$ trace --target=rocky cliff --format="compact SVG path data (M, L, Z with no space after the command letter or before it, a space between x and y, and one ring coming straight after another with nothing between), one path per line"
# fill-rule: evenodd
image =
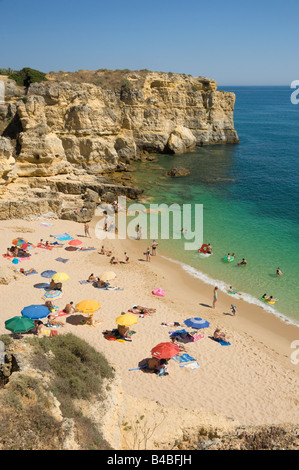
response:
M23 217L27 215L54 212L58 217L72 218L90 197L90 189L94 193L84 217L88 219L92 216L95 204L100 200L108 200L120 193L135 198L141 192L123 184L114 186L103 175L116 170L127 170L130 163L152 153L181 153L192 150L195 146L222 143L238 143L238 137L233 125L233 113L235 98L233 93L218 91L216 82L202 77L140 71L142 72L126 72L118 86L109 86L95 71L90 80L86 74L80 79L89 81L81 82L76 74L49 74L47 82L31 84L28 89L18 87L13 81L1 76L5 89L5 100L0 106L0 218Z

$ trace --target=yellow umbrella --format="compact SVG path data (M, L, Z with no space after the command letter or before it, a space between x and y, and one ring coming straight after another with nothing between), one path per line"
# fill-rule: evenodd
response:
M94 300L86 300L79 302L76 306L76 310L85 313L93 313L97 310L101 308L101 307L100 303Z
M137 323L137 319L135 315L129 314L123 314L116 318L116 322L118 325L127 326L132 326L132 325Z
M98 278L102 281L106 281L113 280L116 276L117 275L113 272L105 272Z
M69 279L69 277L66 273L58 272L57 273L53 275L52 280L56 281L57 282L61 282L65 281Z

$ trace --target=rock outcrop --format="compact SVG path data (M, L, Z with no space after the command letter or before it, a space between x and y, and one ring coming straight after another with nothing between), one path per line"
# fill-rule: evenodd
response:
M78 197L75 206L70 203L70 210L66 210L64 192L59 190L49 195L48 186L57 186L58 178L63 183L69 177L80 182L80 198L98 181L103 183L102 176L120 167L126 168L132 161L141 159L145 153L181 153L192 150L195 146L222 143L238 143L238 137L233 125L234 94L217 90L217 82L202 77L150 72L141 74L127 73L125 81L120 88L111 90L94 83L80 83L56 80L55 74L49 76L49 81L31 84L27 91L18 86L11 80L5 79L5 102L0 105L0 208L0 218L16 217L14 206L19 204L19 197L21 191L31 214L40 215L46 210L52 211L59 217L69 217L78 206ZM97 188L99 198L105 195L105 187ZM40 190L38 194L31 190L33 177L34 187ZM72 74L65 74L66 81Z

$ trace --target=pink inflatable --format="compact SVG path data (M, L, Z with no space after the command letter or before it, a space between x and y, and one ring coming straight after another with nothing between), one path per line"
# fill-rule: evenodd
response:
M154 289L152 292L153 294L159 296L164 297L165 295L165 294L164 290L160 289Z

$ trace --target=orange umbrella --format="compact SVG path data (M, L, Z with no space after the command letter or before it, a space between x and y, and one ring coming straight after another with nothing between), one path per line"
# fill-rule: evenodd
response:
M152 356L158 359L169 359L173 357L178 354L179 354L180 350L179 351L179 346L173 343L169 342L164 342L166 343L160 343L151 350L151 352Z
M81 241L77 239L74 239L70 241L69 244L69 245L73 246L77 246L82 244L82 241Z

